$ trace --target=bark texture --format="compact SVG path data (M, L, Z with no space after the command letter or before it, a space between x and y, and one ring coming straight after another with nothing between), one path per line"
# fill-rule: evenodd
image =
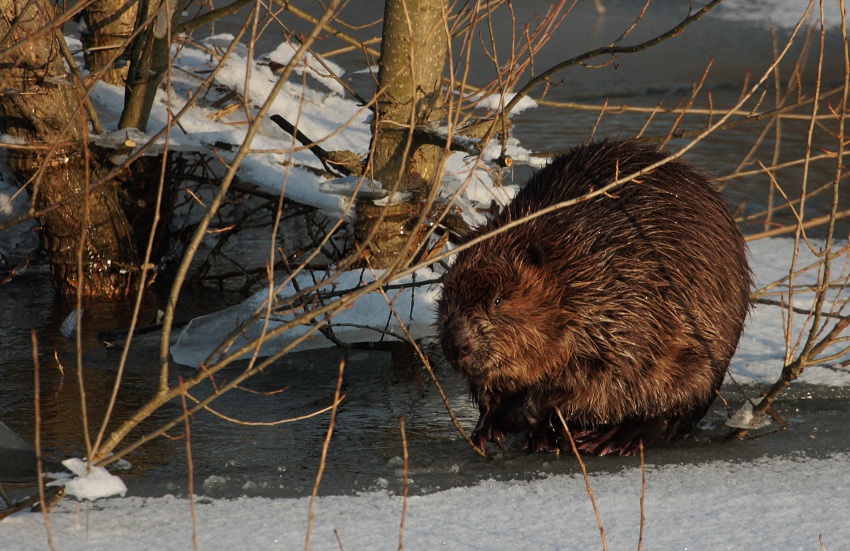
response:
M135 128L145 131L152 106L158 89L168 69L172 21L179 19L179 12L176 0L143 0L139 6L137 26L140 26L153 17L149 25L138 34L130 50L130 63L123 111L119 121L119 128Z
M136 22L138 7L138 0L96 0L83 11L86 30L81 36L83 42L86 67L91 74L100 74L99 80L118 86L124 86L128 73L129 64L123 54L129 43Z
M410 254L403 249L410 235L418 233L413 225L420 212L421 203L433 185L438 185L442 147L429 144L413 132L415 127L441 119L442 93L441 84L448 47L444 18L446 0L386 0L379 75L379 95L373 132L373 153L369 163L373 178L381 182L387 190L411 193L412 203L381 207L365 201L358 206L357 238L368 247L370 263L376 267L387 267L401 255Z
M115 187L98 184L99 169L90 167L84 146L88 133L88 121L80 100L68 76L54 33L40 31L49 28L56 15L56 7L47 0L0 0L0 70L4 93L0 97L0 117L4 132L28 144L29 148L15 150L9 161L10 166L21 183L29 186L35 210L40 213L42 243L51 255L51 270L56 288L61 294L74 295L80 286L84 295L113 297L124 294L131 289L136 271L136 255L131 231L118 201ZM82 264L77 260L82 250Z

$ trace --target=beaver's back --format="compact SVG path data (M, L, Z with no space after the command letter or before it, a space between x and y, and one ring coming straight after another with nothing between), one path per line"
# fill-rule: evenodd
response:
M558 409L576 425L584 427L611 426L645 419L671 419L673 432L686 428L703 415L717 393L743 328L751 280L743 237L721 198L707 178L682 161L674 160L610 191L542 215L459 253L445 280L439 326L447 356L469 379L473 394L498 432L528 430L534 441L534 431ZM602 142L578 148L536 173L498 217L476 231L473 237L599 189L618 178L640 171L666 157L665 153L635 142Z

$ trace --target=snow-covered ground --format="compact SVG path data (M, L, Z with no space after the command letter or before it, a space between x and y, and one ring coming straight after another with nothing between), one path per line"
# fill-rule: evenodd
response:
M644 549L676 550L819 550L821 536L826 550L850 549L850 458L843 455L819 459L768 459L746 463L715 462L706 464L650 467L646 474ZM408 498L404 529L405 550L518 550L601 549L601 537L581 476L554 476L530 482L486 482L479 485ZM192 518L189 500L168 496L160 498L115 498L78 504L66 498L50 513L50 533L58 550L184 550L192 547ZM292 550L304 547L309 515L309 498L289 499L242 498L231 500L198 499L195 504L196 526L200 548L213 550L266 549ZM311 549L397 549L403 498L380 491L348 497L322 497L317 500L311 539ZM591 476L591 482L610 549L637 549L640 527L641 471L637 465L620 473ZM47 548L47 529L41 514L19 513L0 522L0 550L39 550Z

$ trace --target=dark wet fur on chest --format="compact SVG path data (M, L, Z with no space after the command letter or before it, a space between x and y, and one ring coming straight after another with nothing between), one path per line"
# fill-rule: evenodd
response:
M583 452L633 454L640 440L649 445L665 442L693 427L715 399L743 329L751 280L743 238L724 203L707 178L683 161L673 161L614 190L531 220L459 253L444 280L444 291L438 305L438 331L447 359L470 381L470 392L482 412L475 433L477 440L502 443L506 433L523 433L526 447L536 450L570 449L557 411L564 415ZM664 158L666 153L635 142L599 142L575 149L535 174L506 209L472 234L471 239L558 203L574 199Z

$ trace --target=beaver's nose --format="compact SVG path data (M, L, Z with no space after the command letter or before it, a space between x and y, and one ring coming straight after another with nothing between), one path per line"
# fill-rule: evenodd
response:
M458 362L469 356L473 352L474 348L468 323L465 320L454 318L446 325L441 339L444 352L449 360L453 363Z

